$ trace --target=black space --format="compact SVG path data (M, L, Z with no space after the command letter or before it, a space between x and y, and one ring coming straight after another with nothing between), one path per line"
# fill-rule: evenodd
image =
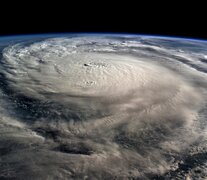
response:
M135 3L130 5L119 1L120 6L100 2L92 3L87 2L83 3L78 1L76 5L50 1L50 4L34 4L34 2L30 2L23 6L16 8L14 4L12 9L7 9L2 6L1 9L1 17L0 35L32 34L41 33L56 33L79 32L99 32L128 33L143 34L156 35L173 36L204 39L207 39L207 35L206 16L205 11L196 7L195 3L190 10L186 5L165 3L165 7L155 3L147 2L144 4Z

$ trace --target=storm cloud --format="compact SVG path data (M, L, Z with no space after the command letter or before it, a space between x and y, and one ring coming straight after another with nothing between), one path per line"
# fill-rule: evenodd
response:
M60 37L48 38L37 41L21 42L13 43L2 48L0 72L1 85L0 98L0 127L1 131L0 142L0 178L31 179L122 179L178 178L186 176L197 177L194 171L199 168L202 179L206 174L206 159L195 164L197 158L206 154L206 92L207 82L205 57L207 56L207 43L187 40L173 39L166 39L140 36L113 36L82 35L71 37ZM188 167L189 160L192 167L184 168L185 163ZM173 45L177 42L177 46Z

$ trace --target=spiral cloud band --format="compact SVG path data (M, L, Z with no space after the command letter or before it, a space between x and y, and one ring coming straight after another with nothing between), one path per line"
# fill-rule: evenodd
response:
M197 178L205 178L207 174L207 138L206 123L207 53L206 49L207 43L200 41L140 36L108 35L73 35L64 37L49 37L36 40L30 39L12 42L6 45L1 45L0 87L0 127L1 131L0 142L0 178L33 179L148 179L167 179L188 177Z

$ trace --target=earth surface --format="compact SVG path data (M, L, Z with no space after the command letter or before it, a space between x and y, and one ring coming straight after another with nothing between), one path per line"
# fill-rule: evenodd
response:
M40 179L44 180L69 179L138 179L142 180L149 179L159 180L172 179L207 179L207 41L177 38L119 34L56 34L52 35L13 36L0 38L0 179L10 179L31 180Z

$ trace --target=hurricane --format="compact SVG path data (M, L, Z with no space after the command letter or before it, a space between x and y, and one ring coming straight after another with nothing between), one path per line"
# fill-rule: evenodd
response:
M0 39L0 156L0 179L122 179L203 179L207 178L207 67L207 41L176 38L135 35L85 34L71 34L69 35L51 35L38 37L34 36L7 40L6 42Z

